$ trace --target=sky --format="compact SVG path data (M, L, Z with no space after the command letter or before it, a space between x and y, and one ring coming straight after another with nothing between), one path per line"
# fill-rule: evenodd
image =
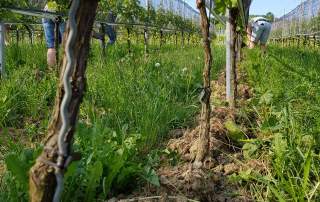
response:
M253 0L253 2L251 6L251 10L250 12L251 14L260 15L266 14L267 12L271 12L275 14L276 17L279 17L283 15L285 10L286 14L287 13L293 9L298 5L300 4L302 0ZM195 8L195 4L196 0L186 0L189 4L190 5Z

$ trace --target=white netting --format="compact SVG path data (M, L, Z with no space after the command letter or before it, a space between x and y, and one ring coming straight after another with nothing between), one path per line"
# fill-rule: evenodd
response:
M318 16L319 16L320 6L320 0L306 0L301 2L297 7L284 15L278 19L277 18L273 24L273 34L278 37L281 36L290 36L298 34L308 34L315 31L320 31L314 27L315 23L311 20Z
M189 4L182 0L140 0L140 4L144 7L146 7L147 3L147 1L149 2L149 6L151 6L156 10L160 8L164 9L166 11L171 12L177 15L179 15L185 18L186 19L192 20L194 22L198 22L200 19L199 12L190 6Z

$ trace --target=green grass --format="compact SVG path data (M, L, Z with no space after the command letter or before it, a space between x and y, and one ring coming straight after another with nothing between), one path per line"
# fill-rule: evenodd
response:
M101 59L100 51L96 43L92 48L89 60L87 74L88 87L80 111L80 116L74 143L74 150L82 153L82 160L72 164L66 175L66 187L63 201L91 201L95 199L103 199L116 193L128 191L138 183L147 181L154 184L159 184L158 179L153 169L157 160L157 149L163 144L169 129L184 127L191 123L195 114L199 111L198 94L202 83L203 51L201 47L196 46L176 47L172 45L165 46L159 50L153 47L149 57L145 58L143 52L143 47L139 45L133 45L132 53L128 55L126 44L118 44L108 49L106 58ZM18 47L9 47L7 53L7 63L8 79L0 82L0 128L24 128L24 133L33 143L30 149L30 144L24 145L25 142L17 143L11 140L5 145L1 146L0 164L6 163L9 172L4 173L0 179L0 201L22 201L27 200L27 171L42 147L40 143L49 121L54 101L57 79L55 73L46 69L45 61L46 51L44 46L40 44L33 46L22 44ZM216 46L214 55L213 78L217 76L224 63L224 49Z
M255 96L251 104L251 109L255 111L260 120L256 125L256 132L258 135L258 140L256 141L261 149L258 158L270 161L271 165L270 170L264 175L257 174L251 177L252 181L256 183L252 190L257 200L284 201L320 201L320 195L319 187L320 183L320 178L319 174L320 170L319 152L320 134L320 91L319 80L320 76L319 61L320 55L319 51L294 48L287 48L271 47L267 56L262 56L258 50L254 50L246 52L246 59L242 65L248 76L249 84L254 88Z

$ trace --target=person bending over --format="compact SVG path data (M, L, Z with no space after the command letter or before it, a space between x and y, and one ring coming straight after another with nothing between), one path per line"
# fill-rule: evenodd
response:
M248 40L249 39L250 40L249 44L249 48L251 49L255 47L255 45L259 44L260 43L261 48L264 53L266 52L266 45L270 35L271 29L271 24L266 18L262 17L255 17L251 19L247 27Z
M56 52L54 44L55 44L55 40L58 40L60 44L61 43L64 31L65 31L65 24L64 22L60 22L59 25L59 35L58 39L55 39L55 24L54 20L50 19L43 18L42 21L43 26L44 30L47 48L47 63L49 67L53 67L57 63L56 58ZM46 5L44 11L55 12L57 12L58 8L58 6L56 2L54 1L49 1Z

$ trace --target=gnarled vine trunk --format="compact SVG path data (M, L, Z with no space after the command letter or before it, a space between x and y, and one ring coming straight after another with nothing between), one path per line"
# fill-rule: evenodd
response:
M238 54L240 51L240 50L237 43L240 36L240 33L237 33L237 16L239 15L239 11L238 8L233 8L231 9L230 10L230 22L231 28L230 28L232 33L231 34L231 53L232 61L233 81L233 99L232 106L234 109L237 105L238 89L238 73L237 75L239 61L237 60Z
M98 0L80 0L80 4L76 15L78 32L75 44L73 48L75 60L74 67L74 71L72 74L72 97L68 108L70 125L71 127L67 135L67 142L71 144L71 140L72 140L78 115L80 105L85 91L86 83L85 73L87 64L87 57L89 52L89 48L92 28L95 18ZM37 158L36 162L30 170L29 177L29 187L30 201L35 202L45 202L52 201L54 195L56 184L56 180L53 168L44 162L56 162L58 151L57 140L59 132L61 126L60 107L64 93L63 82L63 73L61 73L55 101L55 106L53 112L52 119L49 125L48 132L44 142L45 147L41 155ZM66 54L64 53L63 63L61 65L61 72L64 72L67 63ZM67 29L66 37L70 30L68 24Z
M127 29L127 41L128 49L128 53L131 53L131 35L130 28L129 27L125 28Z
M211 70L212 58L210 42L209 37L209 22L205 6L205 0L197 0L196 3L201 15L201 27L203 40L203 44L205 56L205 64L203 72L203 92L201 98L202 105L201 118L201 126L200 135L197 144L198 144L197 148L197 152L195 160L194 165L200 168L205 157L209 150L209 144L210 120L211 108L210 103L211 89L210 80Z

